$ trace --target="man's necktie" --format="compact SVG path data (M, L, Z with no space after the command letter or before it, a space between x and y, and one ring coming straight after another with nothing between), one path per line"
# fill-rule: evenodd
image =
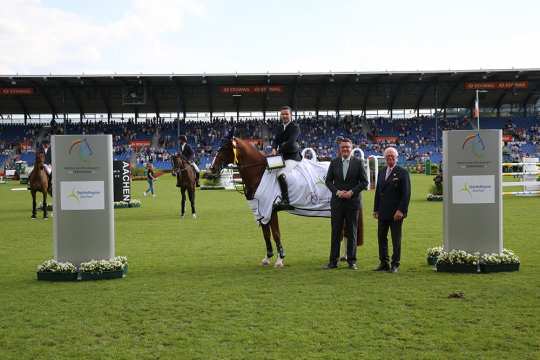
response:
M343 174L343 179L345 179L348 171L349 165L349 159L343 159L343 168L342 166Z

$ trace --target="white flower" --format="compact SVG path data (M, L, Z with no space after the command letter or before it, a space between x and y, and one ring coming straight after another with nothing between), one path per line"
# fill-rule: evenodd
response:
M58 262L53 259L51 259L44 262L40 265L37 267L37 271L40 272L68 272L72 273L77 272L76 268L72 263L68 262L64 263Z

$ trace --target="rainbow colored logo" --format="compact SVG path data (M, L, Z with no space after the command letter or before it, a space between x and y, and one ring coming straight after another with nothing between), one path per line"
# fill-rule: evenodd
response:
M84 139L79 139L72 142L69 149L69 155L71 155L76 152L77 152L81 161L85 162L89 160L89 158L93 155L93 151L87 139L83 138Z
M472 153L478 158L480 158L484 156L484 152L486 151L486 147L484 142L479 133L475 134L468 135L463 143L462 148L464 150L468 144L471 148Z

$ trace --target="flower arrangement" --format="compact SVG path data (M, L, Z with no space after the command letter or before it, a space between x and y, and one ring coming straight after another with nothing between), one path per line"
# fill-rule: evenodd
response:
M114 208L136 208L141 207L141 201L137 199L133 199L129 202L122 201L116 202L114 202Z
M45 261L37 267L37 271L40 272L57 272L72 273L76 273L77 269L73 264L69 262L64 262L66 263L59 262L53 259L50 259Z
M122 271L124 266L122 262L118 260L113 259L111 260L92 260L88 262L81 263L79 269L81 273L98 273L118 271Z
M427 201L443 201L443 195L435 195L431 193L427 195Z
M461 250L452 250L449 252L442 251L438 257L437 264L441 263L446 264L462 264L479 265L480 253L470 254L465 251Z
M438 247L429 248L427 249L426 254L427 257L439 257L442 252L444 251L442 246L436 246Z
M128 260L126 256L117 256L112 259L114 261L118 261L122 263L122 265L128 265Z
M515 255L513 251L507 249L503 249L503 252L500 254L495 253L491 254L485 254L480 257L480 264L520 264L519 256Z

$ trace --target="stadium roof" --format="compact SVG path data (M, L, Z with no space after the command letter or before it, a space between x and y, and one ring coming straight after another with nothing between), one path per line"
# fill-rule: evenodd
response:
M514 104L524 109L530 104L534 104L540 97L540 69L510 69L504 70L390 72L310 73L218 74L200 74L182 75L174 74L44 75L0 75L0 114L51 114L76 113L80 114L155 113L275 111L284 105L290 105L297 111L338 110L365 110L470 108L474 106L475 89L488 89L481 99L481 107L497 109L506 104Z

